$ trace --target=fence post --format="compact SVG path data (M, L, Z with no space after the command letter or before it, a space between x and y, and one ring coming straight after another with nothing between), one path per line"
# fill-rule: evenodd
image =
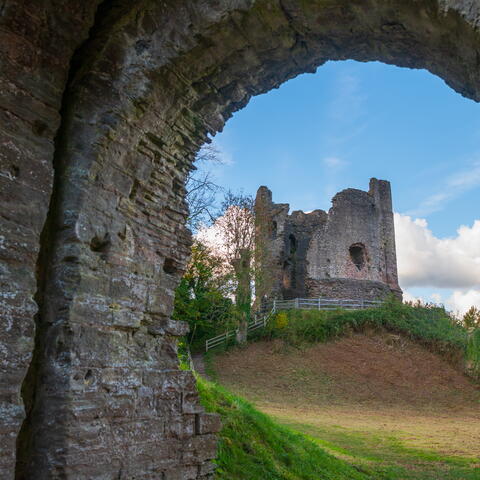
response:
M298 309L299 307L299 301L298 296L295 300L295 308Z
M274 299L273 302L273 311L275 314L276 310L276 299Z
M321 298L318 298L318 310L321 310Z

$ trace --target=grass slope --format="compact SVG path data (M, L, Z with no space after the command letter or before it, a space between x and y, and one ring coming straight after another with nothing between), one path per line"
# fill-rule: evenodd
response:
M217 480L365 480L373 477L359 471L333 456L328 454L313 441L307 437L275 422L266 415L257 410L248 402L205 380L198 378L198 385L202 403L207 410L221 415L223 426L219 440L219 448L216 462L218 466L216 476Z
M359 468L367 478L397 480L480 480L480 392L477 385L439 356L405 337L389 333L376 332L368 335L358 333L326 343L301 345L298 349L278 340L257 342L209 358L210 374L221 384L252 401L259 410L268 414L275 421L305 435L323 449L350 465ZM230 478L263 478L246 476Z
M245 347L210 353L206 358L208 374L230 390L253 402L255 406L216 385L198 379L202 400L207 410L220 413L224 424L219 444L217 480L322 479L404 480L480 480L480 390L461 371L467 371L473 377L478 377L480 370L480 331L471 333L453 320L442 308L405 305L392 301L379 308L361 311L293 311L277 313L264 331L255 334L264 341L251 343Z
M404 441L404 432L384 433L374 426L370 430L363 428L359 430L331 425L322 425L311 419L303 419L306 423L300 422L298 416L282 411L278 417L274 417L278 422L300 432L308 435L329 452L353 465L361 466L370 473L370 478L378 478L394 480L480 480L479 459L471 456L449 455L441 454L430 448L413 448Z
M429 306L404 304L392 298L380 307L372 309L350 311L344 310L292 310L277 313L273 320L269 322L266 330L260 333L263 337L272 338L279 338L290 344L297 345L304 343L316 343L328 341L342 336L351 332L362 332L368 328L383 328L389 331L403 334L458 365L462 363L472 376L476 377L480 375L480 329L472 335L443 309L433 305Z

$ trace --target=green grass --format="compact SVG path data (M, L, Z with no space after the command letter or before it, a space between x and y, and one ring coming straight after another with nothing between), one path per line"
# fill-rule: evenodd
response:
M435 437L435 430L428 430L425 441L412 445L409 438L413 432L380 431L376 422L371 429L358 430L358 425L339 426L318 422L316 417L306 421L299 416L299 412L286 405L282 415L265 409L274 416L263 414L245 400L230 393L218 385L199 378L198 385L202 402L207 410L220 414L223 424L219 437L216 480L304 480L480 480L480 460L456 453L446 455L435 451L429 439ZM444 309L431 306L413 306L391 301L379 308L359 311L306 311L294 310L277 314L259 337L280 338L288 345L299 346L332 340L352 332L364 332L369 329L384 330L405 335L459 365L463 363L475 377L480 373L480 330L470 333L452 319ZM219 351L206 356L207 371L217 381L215 371L215 357ZM308 381L303 371L297 371L300 383Z
M293 429L306 434L317 442L322 448L354 465L363 466L368 471L372 478L381 478L395 480L480 480L480 470L477 458L469 458L460 456L442 455L432 450L408 447L401 439L394 435L352 430L341 427L316 426L282 419L281 423Z
M372 477L325 452L316 442L304 435L279 424L266 415L258 411L249 403L214 384L198 378L198 385L202 403L207 410L221 415L223 426L219 438L216 479L223 480L364 480L372 478L389 478L387 477Z
M479 459L442 455L435 451L407 446L398 438L391 434L369 433L341 427L330 427L307 424L283 418L275 419L259 411L245 400L230 393L216 384L197 378L201 401L207 411L217 413L221 416L223 428L220 432L215 480L401 480L480 480Z

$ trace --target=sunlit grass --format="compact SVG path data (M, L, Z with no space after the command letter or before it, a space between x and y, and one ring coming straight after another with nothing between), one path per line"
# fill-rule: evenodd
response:
M254 406L214 385L201 382L200 389L206 407L221 414L225 426L221 433L217 480L306 479L437 480L480 480L480 407L478 391L460 371L479 358L480 343L474 339L442 309L410 306L393 302L378 309L352 312L289 311L282 322L271 321L264 338L276 340L259 342L244 348L229 350L223 355L209 354L206 359L208 373L213 379L254 402ZM379 366L355 376L350 369L336 371L325 367L326 359L316 352L319 343L336 340L328 345L340 348L350 339L361 337L365 331L368 338L380 338L381 351L393 351L378 364L377 356L359 355L363 360ZM407 384L397 383L387 375L373 381L364 373L396 370L392 358L402 361L401 351L419 354L411 345L419 344L447 359L443 367L428 356L419 355L431 367ZM433 379L427 390L423 391L421 378ZM349 359L337 350L332 350L334 358ZM458 373L441 376L436 372L446 372L449 368ZM411 363L406 361L402 364L405 372ZM390 339L401 343L391 346ZM349 372L343 378L339 372Z
M300 412L296 409L262 407L270 416L259 411L248 402L213 383L199 379L199 387L202 403L208 411L220 414L223 424L219 439L216 480L300 480L345 480L480 480L480 459L469 455L442 454L433 449L413 447L405 439L404 432L380 431L377 419L372 415L371 424L360 428L354 421L350 427L344 425L312 420L313 411ZM432 417L432 427L438 429ZM326 415L332 417L332 411Z
M401 432L378 432L378 425L370 429L357 430L353 427L349 428L332 425L316 425L299 421L299 412L290 412L283 411L279 416L273 415L280 423L305 434L314 439L322 448L353 465L362 466L374 476L396 479L415 480L419 479L472 480L480 480L480 459L473 456L441 454L437 451L426 448L416 448L408 445Z
M244 400L214 384L199 378L198 383L202 403L208 411L220 413L223 425L219 438L216 479L221 480L311 480L366 480L370 477L360 472L355 468L327 453L314 441L305 436L277 423Z

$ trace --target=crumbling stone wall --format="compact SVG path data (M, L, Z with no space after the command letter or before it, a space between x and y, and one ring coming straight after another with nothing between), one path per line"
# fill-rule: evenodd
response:
M0 478L106 478L198 479L208 476L215 453L213 432L219 425L199 408L192 375L178 370L174 340L184 327L169 320L174 288L181 275L190 239L183 226L185 215L182 181L196 151L209 135L218 131L233 112L245 106L251 96L264 92L301 73L313 71L327 60L376 60L414 68L428 68L465 96L480 99L480 72L478 63L480 6L476 0L311 0L232 0L221 2L210 0L40 0L36 1L0 0L0 317Z
M257 260L261 267L259 295L265 299L280 298L288 299L321 297L351 299L380 299L392 293L401 298L401 292L398 282L391 192L389 182L371 178L369 192L352 189L347 189L334 196L329 213L319 210L308 213L296 211L289 215L289 204L273 204L271 192L265 187L258 189L255 206L256 212Z

